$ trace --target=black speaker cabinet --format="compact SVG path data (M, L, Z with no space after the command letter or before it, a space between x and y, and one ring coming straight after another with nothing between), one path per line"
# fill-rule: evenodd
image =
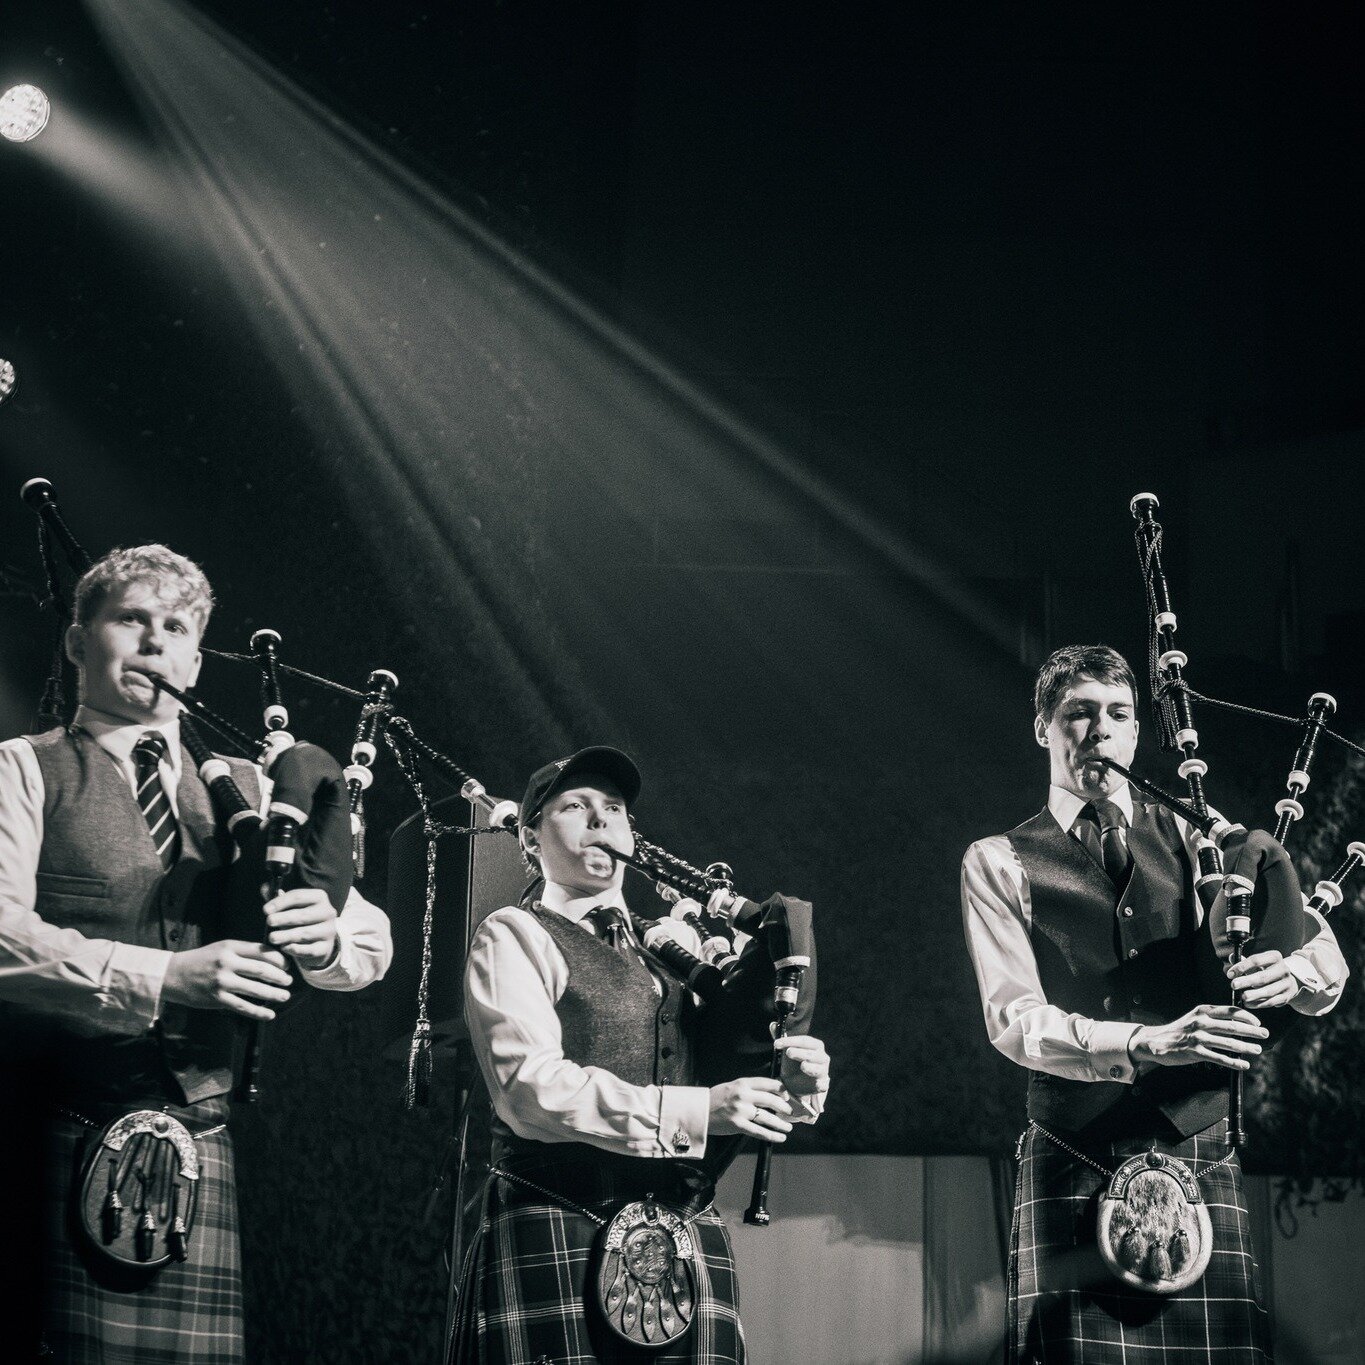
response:
M448 834L437 840L436 882L428 1008L438 1057L464 1035L462 989L463 972L468 945L474 929L491 911L516 902L529 879L514 835L490 832L472 836ZM420 811L398 826L390 840L387 909L394 941L394 961L379 987L382 994L381 1018L387 1053L405 1058L416 1019L416 1003L422 963L422 933L426 894L426 841ZM433 818L444 825L485 825L487 816L456 795L433 805Z

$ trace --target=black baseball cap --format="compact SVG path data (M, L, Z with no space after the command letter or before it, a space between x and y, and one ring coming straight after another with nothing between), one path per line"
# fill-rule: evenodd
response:
M519 822L524 826L534 821L549 798L569 785L574 776L587 773L610 779L619 790L628 807L633 805L640 792L641 778L635 763L621 750L605 746L594 746L581 750L566 758L555 761L540 768L530 778L519 808Z

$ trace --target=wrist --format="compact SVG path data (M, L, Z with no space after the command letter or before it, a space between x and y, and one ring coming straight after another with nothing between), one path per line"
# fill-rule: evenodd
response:
M1135 1067L1144 1062L1151 1060L1146 1045L1147 1030L1145 1026L1139 1026L1130 1037L1127 1047L1128 1057Z

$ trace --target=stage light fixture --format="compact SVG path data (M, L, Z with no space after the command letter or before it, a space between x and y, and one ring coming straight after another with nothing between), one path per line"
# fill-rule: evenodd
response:
M15 142L27 142L37 136L47 125L51 108L49 99L41 89L28 83L10 87L0 98L0 136Z
M17 385L17 371L12 362L0 358L0 403L2 403L12 395Z

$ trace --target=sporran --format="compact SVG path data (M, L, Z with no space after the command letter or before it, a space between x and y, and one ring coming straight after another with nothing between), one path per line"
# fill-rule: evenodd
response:
M695 1244L682 1218L648 1198L623 1206L607 1224L602 1235L601 1262L598 1274L598 1303L604 1318L613 1332L631 1344L646 1349L664 1349L688 1332L696 1309Z
M137 1110L110 1121L91 1142L77 1191L77 1215L89 1247L118 1267L157 1271L173 1260L187 1261L198 1196L199 1162L194 1136L173 1116L158 1110Z

